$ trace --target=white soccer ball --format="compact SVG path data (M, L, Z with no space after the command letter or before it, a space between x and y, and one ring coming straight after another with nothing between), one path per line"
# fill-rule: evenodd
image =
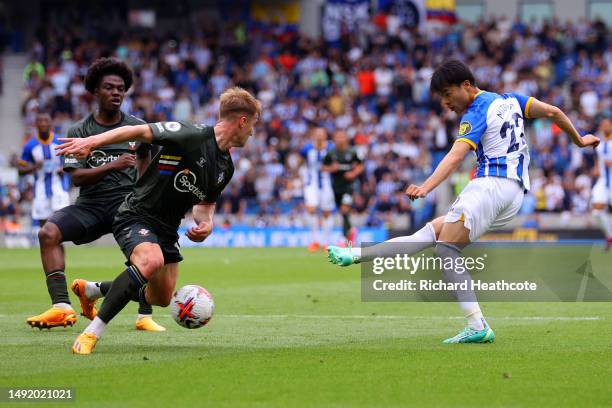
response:
M186 285L177 290L174 294L170 305L171 315L178 324L186 328L191 329L199 328L207 324L210 320L214 312L214 302L212 297L206 289L197 285Z

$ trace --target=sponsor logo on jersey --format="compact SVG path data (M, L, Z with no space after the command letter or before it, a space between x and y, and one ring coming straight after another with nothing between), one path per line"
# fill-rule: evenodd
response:
M464 121L463 123L462 121L459 127L459 136L463 136L470 133L472 129L470 122Z
M120 158L120 154L107 154L106 152L98 150L94 150L90 155L86 163L92 168L96 168L114 161Z
M64 162L64 164L77 164L79 161L73 156L66 156Z
M181 128L181 124L178 122L173 122L175 121L171 122L165 122L164 125L165 129L171 132L176 132L180 130Z
M164 155L160 155L160 160L158 161L157 168L160 170L160 174L169 175L173 174L176 170L179 163L182 158L181 156Z
M159 132L159 133L163 133L165 130L162 124L158 122L156 123L155 124L155 125L157 128Z
M147 229L146 229L143 228L138 231L138 234L142 236L146 236L150 234L148 233L151 232Z
M189 192L195 195L199 200L204 201L207 196L200 190L196 184L197 180L196 174L192 172L188 169L184 169L184 170L176 174L174 181L174 186L177 191L182 192L188 193Z

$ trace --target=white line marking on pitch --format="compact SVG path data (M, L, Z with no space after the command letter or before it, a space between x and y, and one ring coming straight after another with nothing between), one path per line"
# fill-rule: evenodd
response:
M251 315L220 314L215 316L218 318L255 319L336 319L340 320L345 319L369 319L392 320L453 320L464 319L464 317L458 316L418 316L386 315L291 315L273 314ZM578 316L574 317L552 316L486 316L493 320L512 320L535 321L592 321L605 320L605 317L593 316ZM4 314L0 314L0 318L7 318L17 316L17 314L10 315ZM157 318L170 318L170 316L158 315Z
M419 319L428 320L447 320L464 319L464 317L456 316L412 316L390 315L239 315L225 314L216 316L220 318L255 319L288 319L292 318L309 319L366 319L399 320L415 320ZM571 317L549 316L505 316L501 317L487 316L492 319L514 320L557 321L591 321L604 320L604 317L593 316Z

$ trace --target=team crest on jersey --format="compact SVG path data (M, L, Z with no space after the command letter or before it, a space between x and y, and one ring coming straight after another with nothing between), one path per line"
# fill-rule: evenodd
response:
M224 179L224 172L220 172L217 180L217 184L221 184Z
M186 193L190 192L194 194L199 200L204 201L206 196L198 187L196 183L197 182L197 178L195 173L186 168L175 175L174 182L174 186L177 191Z
M171 132L176 132L180 130L181 128L181 124L178 122L173 122L168 122L164 123L164 125L165 129Z
M198 166L202 167L206 164L206 160L205 157L200 157L200 158L197 163Z
M128 142L129 149L131 150L135 150L136 146L136 142L130 141L132 142Z
M459 128L459 136L463 136L470 133L472 129L470 122L464 121L465 122L461 122Z

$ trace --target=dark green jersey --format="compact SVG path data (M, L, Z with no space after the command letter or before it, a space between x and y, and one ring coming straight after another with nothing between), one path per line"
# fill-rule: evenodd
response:
M323 164L327 166L336 162L339 164L338 169L336 172L331 173L332 177L332 187L335 192L340 192L349 191L353 188L354 180L349 181L344 178L345 173L352 170L355 165L362 163L362 161L358 156L355 150L351 146L345 150L339 150L335 147L326 154L323 160Z
M123 215L134 213L156 223L169 232L175 233L186 212L193 206L200 203L215 203L220 194L233 176L234 168L229 152L220 151L215 138L214 127L198 125L182 122L165 122L149 124L153 133L153 143L163 146L143 175L138 180L133 191L120 208L118 214Z
M121 196L126 196L132 189L137 177L137 171L133 166L127 169L108 172L101 180L94 184L81 187L79 196L76 204L114 200ZM79 160L70 155L65 158L64 165L64 170L95 168L118 159L123 153L135 153L141 156L148 154L150 146L136 142L127 142L123 143L96 148L87 159ZM135 117L122 112L122 120L114 126L104 126L95 121L93 112L75 124L68 130L67 137L72 138L78 137L83 138L99 134L118 127L129 125L138 125L146 123Z

